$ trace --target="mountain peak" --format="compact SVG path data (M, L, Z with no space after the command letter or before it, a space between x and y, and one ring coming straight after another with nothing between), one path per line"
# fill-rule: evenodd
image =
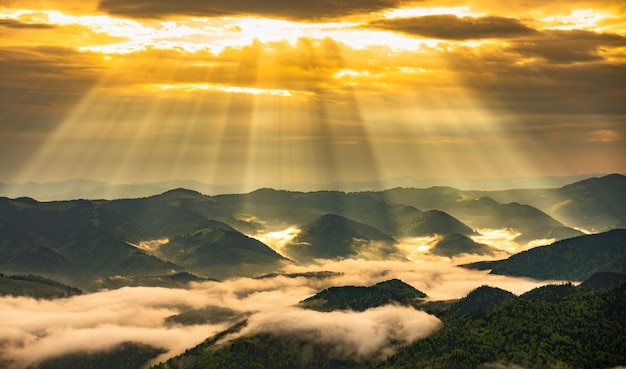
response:
M405 305L410 305L418 299L426 297L426 294L420 291L398 279L394 279L381 282L369 287L359 286L330 287L300 302L300 306L306 308L320 311L349 310L362 311L391 303L397 303Z
M430 249L430 252L436 255L451 257L463 254L494 255L493 254L495 250L488 245L475 242L470 238L462 234L454 233L443 237L442 239L438 241L436 245Z
M462 299L450 307L449 312L455 314L481 314L489 311L503 303L516 297L513 293L499 288L484 285L475 289Z
M398 242L390 236L366 224L357 222L336 214L325 214L301 227L301 233L294 239L294 243L289 246L287 251L290 257L298 261L308 261L315 258L332 259L354 256L362 252L374 255L387 255L396 251L395 246Z
M197 191L183 188L175 188L162 193L160 196L171 195L187 195L200 196L204 196L204 195Z

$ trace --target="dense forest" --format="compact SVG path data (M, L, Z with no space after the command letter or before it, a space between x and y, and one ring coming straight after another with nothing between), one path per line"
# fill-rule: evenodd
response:
M548 369L557 368L579 368L586 369L609 368L626 363L626 289L626 283L613 284L615 278L604 278L605 283L597 283L602 288L575 287L570 284L553 285L536 289L519 296L497 289L481 287L437 315L443 322L441 329L431 336L401 348L395 355L355 358L346 358L331 345L316 344L305 336L292 336L267 333L238 338L225 345L215 345L224 335L212 339L183 355L157 367L169 369L196 368L222 368L289 369L293 368L374 369L406 369L411 368L446 369L479 368L485 364L517 365L526 368Z

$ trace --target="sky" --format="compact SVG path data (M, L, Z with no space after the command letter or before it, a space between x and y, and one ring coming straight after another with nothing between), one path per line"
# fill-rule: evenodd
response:
M492 1L440 0L411 1L399 0L311 1L275 0L134 0L2 0L0 10L0 182L57 181L80 178L116 183L135 183L187 178L208 183L316 183L373 180L401 177L426 178L516 178L626 172L626 4L619 0Z

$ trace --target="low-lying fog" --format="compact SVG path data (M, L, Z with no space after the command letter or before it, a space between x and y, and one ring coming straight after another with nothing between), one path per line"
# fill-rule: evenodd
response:
M426 293L429 300L444 300L460 298L481 285L491 285L519 294L547 283L527 279L490 275L485 272L468 270L454 265L488 258L481 256L467 256L452 259L432 256L427 251L433 239L403 240L402 248L408 259L390 261L355 259L336 261L320 260L314 265L291 265L284 268L283 273L298 273L318 271L331 271L326 278L315 278L278 276L260 279L240 278L218 282L194 283L187 289L130 287L55 300L38 300L22 297L0 297L0 314L2 321L0 332L0 359L12 363L9 368L22 368L45 359L73 352L106 350L126 341L138 342L166 349L167 353L156 359L161 361L181 353L231 325L233 321L187 326L165 322L168 317L208 306L231 309L249 318L249 325L240 333L244 335L267 331L302 334L336 346L338 356L353 357L376 354L389 354L398 343L404 344L429 335L437 329L439 321L435 316L407 307L387 306L360 312L339 312L323 313L294 307L298 302L330 286L357 285L367 286L395 277ZM258 237L279 252L288 238L297 234L297 228ZM528 245L516 246L509 235L493 232L506 242L496 245L485 240L479 240L501 250L524 249ZM495 258L508 256L504 251Z

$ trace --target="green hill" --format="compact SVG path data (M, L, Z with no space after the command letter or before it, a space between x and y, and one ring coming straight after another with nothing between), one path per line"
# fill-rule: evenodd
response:
M214 344L230 333L240 330L245 323L241 323L233 328L208 339L201 344L189 350L183 354L157 366L153 369L189 369L193 368L214 369L292 369L296 368L315 369L353 369L362 368L361 361L337 358L336 347L330 344L313 343L308 337L293 335L262 334L240 337L224 345L217 346Z
M165 350L142 344L127 342L119 345L108 351L94 353L86 352L73 353L46 360L34 367L30 367L27 369L132 369L136 369L144 366L152 359L165 352Z
M463 298L449 307L446 311L446 313L461 315L462 314L484 315L490 311L506 302L516 298L516 296L510 292L495 287L487 286L481 286L471 292Z
M337 310L346 310L363 311L371 308L385 305L391 303L396 303L406 305L411 305L419 299L426 297L426 294L397 279L392 279L369 287L357 286L330 287L300 302L299 306L305 308L325 312Z
M558 301L568 297L571 297L580 293L581 289L577 288L570 283L566 283L564 284L552 284L535 288L521 295L520 298L531 300Z
M372 364L369 368L390 369L420 368L441 369L504 367L518 367L542 369L557 368L575 368L588 369L617 367L626 363L626 353L623 349L626 344L626 284L613 289L581 294L552 301L514 298L496 307L485 315L451 315L443 318L443 327L432 336L401 348L398 353L381 363Z
M24 296L49 299L67 297L78 295L83 293L80 289L63 284L43 277L32 275L16 275L6 276L0 272L0 296Z
M459 234L452 234L445 236L440 240L429 250L432 254L449 257L457 256L463 254L493 255L496 250L485 244L478 243L466 236Z
M175 235L165 244L150 252L162 259L171 261L194 273L215 278L225 278L235 276L252 276L269 272L278 269L286 259L258 240L248 237L224 223L213 221L205 221L199 228L188 233Z
M258 241L249 238L223 223L208 219L229 219L238 224L246 224L253 228L256 223L207 197L194 191L174 190L161 195L141 199L106 201L102 200L92 201L82 200L55 202L38 202L29 198L12 199L0 198L0 270L14 274L37 274L89 290L96 288L95 281L113 276L130 277L163 276L188 269L206 277L220 278L236 275L253 275L275 271L276 262L284 259ZM140 246L143 241L171 240L164 249L172 251L167 257ZM211 241L211 237L219 234L221 239Z
M345 369L407 369L411 368L434 369L521 367L542 369L565 368L593 369L618 367L626 361L626 353L623 348L626 343L626 283L607 289L590 289L569 286L575 293L545 293L556 289L546 288L517 297L509 292L486 286L480 287L449 308L450 312L440 314L443 326L429 338L421 339L402 347L395 353L387 353L382 359L377 356L360 357L339 355L334 345L316 342L314 334L290 334L270 332L228 340L229 334L239 332L247 323L242 322L156 367L162 369L218 368L263 368L286 369L294 368L313 369L322 368ZM398 280L383 283L393 286L406 290ZM373 337L362 337L367 341Z
M397 251L395 247L396 240L372 227L334 214L327 214L301 227L301 231L295 239L285 247L285 252L288 257L299 262L309 262L316 258L331 259L352 257L365 252L373 257L383 258Z
M498 261L480 262L466 265L464 266L471 269L486 270L491 269L491 274L498 274L547 280L552 279L578 281L583 280L600 271L610 271L620 273L626 273L626 230L620 229L593 235L587 235L559 241L548 246L538 247L513 255L507 259Z
M621 284L626 283L626 274L621 273L609 272L599 272L596 273L580 284L580 287L587 289L597 289L613 287Z

